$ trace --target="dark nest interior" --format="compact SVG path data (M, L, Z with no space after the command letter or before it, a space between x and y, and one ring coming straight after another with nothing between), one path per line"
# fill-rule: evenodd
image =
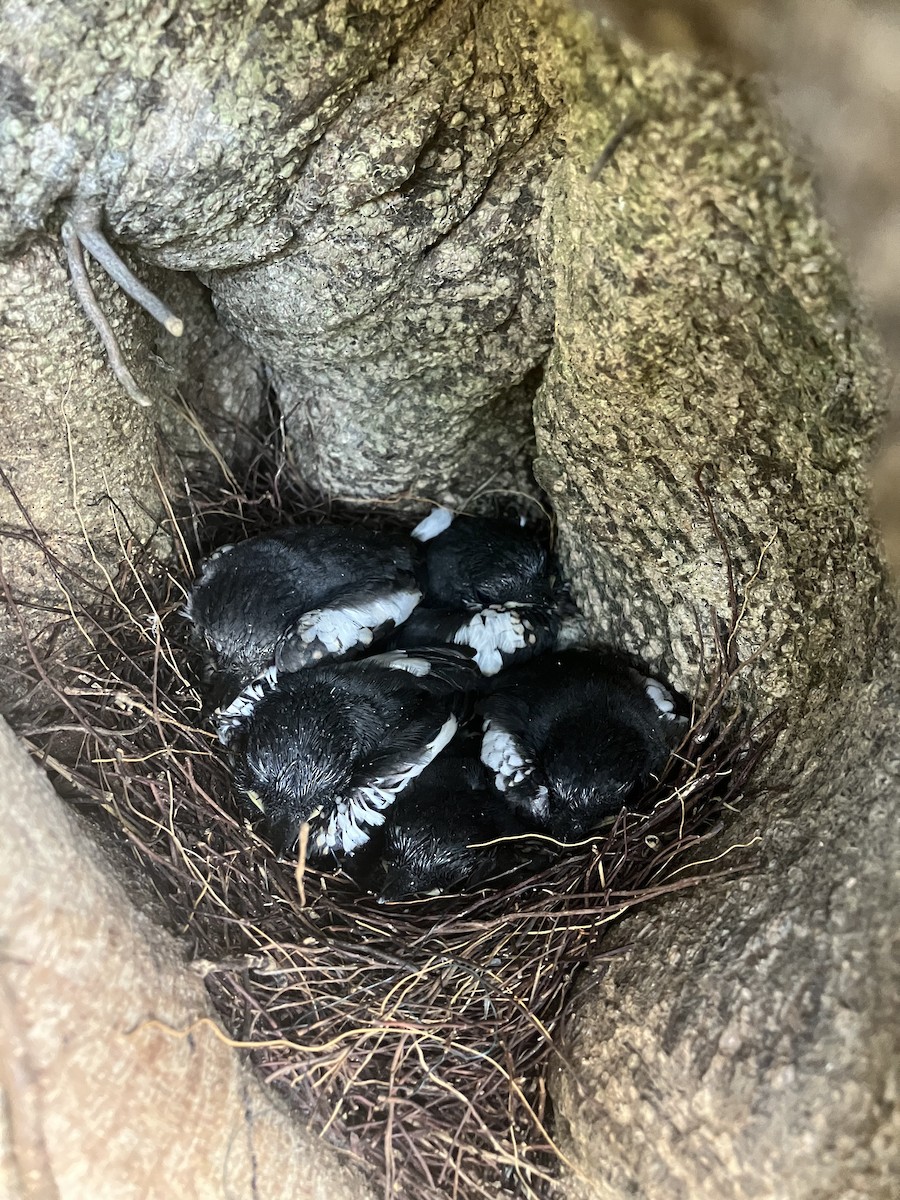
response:
M728 811L752 797L752 774L774 738L773 723L738 714L729 693L738 670L733 635L738 604L712 630L718 654L704 666L705 693L695 699L691 729L654 791L583 844L553 858L535 843L535 864L489 890L398 904L379 904L342 873L325 873L275 859L270 849L242 822L231 799L225 754L200 719L186 625L179 612L199 560L216 545L280 525L339 516L310 496L294 472L275 419L266 436L239 431L247 452L241 467L228 469L215 451L186 464L182 493L165 497L168 536L153 543L175 545L175 558L165 561L121 528L121 564L102 590L54 559L24 511L21 535L43 547L60 586L59 626L81 630L76 650L70 636L35 645L26 637L28 599L5 590L28 643L30 665L11 722L64 797L104 825L133 861L132 882L153 890L163 919L185 944L187 959L201 972L222 1022L219 1036L247 1052L264 1081L289 1096L307 1121L394 1197L549 1196L565 1157L555 1145L549 1073L571 1070L558 1044L581 969L602 960L607 926L632 907L749 867L748 852L728 841ZM700 489L698 505L714 523L714 509ZM371 516L382 524L390 507Z

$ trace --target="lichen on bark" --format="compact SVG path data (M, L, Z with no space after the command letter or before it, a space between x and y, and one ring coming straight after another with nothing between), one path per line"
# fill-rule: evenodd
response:
M653 58L627 43L586 59L584 102L570 113L567 154L548 187L553 249L544 266L555 282L557 339L537 405L538 477L550 494L558 516L565 559L597 633L644 656L690 692L697 683L702 649L711 654L710 612L729 613L728 556L732 563L741 617L738 639L743 659L758 657L751 689L764 704L788 695L793 703L815 705L840 686L846 670L871 662L884 587L881 567L868 526L864 469L884 405L884 370L830 234L817 212L812 182L755 89L669 55ZM707 514L703 487L708 491L722 537Z
M553 1091L566 1152L582 1176L571 1180L571 1200L616 1200L637 1194L650 1200L747 1200L768 1195L823 1200L891 1200L900 1156L900 1119L895 1102L900 1049L894 1015L900 978L896 916L900 895L895 867L900 840L893 810L900 774L895 731L900 712L895 649L870 683L856 683L804 723L792 727L781 757L767 769L774 789L766 803L758 801L728 828L729 861L753 862L753 871L727 883L711 883L655 912L629 918L609 932L608 949L631 947L586 977L562 1049Z
M549 347L553 314L534 245L545 177L561 146L555 133L564 99L551 71L554 3L375 0L370 3L204 3L169 9L147 4L114 11L91 0L62 5L48 0L25 22L15 0L6 7L8 91L15 101L0 147L9 187L1 203L0 248L15 250L29 234L56 229L70 199L100 204L110 239L169 269L201 271L227 327L270 360L296 454L311 483L326 492L361 497L422 493L460 500L488 482L532 488L528 459L532 380Z
M364 83L339 117L323 130L291 188L284 211L293 239L276 261L206 276L225 324L254 342L272 362L297 459L306 477L329 493L373 498L401 494L459 502L485 481L532 487L525 451L531 447L529 379L550 348L551 301L538 267L535 238L546 176L561 147L556 134L563 96L547 65L550 36L540 20L549 6L493 2L482 5L444 4L431 10L386 66Z
M780 929L776 880L765 876L721 907L716 895L688 921L682 906L660 916L649 954L611 976L612 1008L641 1033L639 1052L618 1057L603 1013L590 1012L572 1044L585 1061L581 1089L557 1094L585 1160L606 1134L603 1164L593 1166L598 1195L671 1194L690 1174L694 1146L710 1195L747 1195L780 1164L777 1124L755 1124L756 1142L718 1157L722 1122L743 1120L720 1060L698 1105L680 1109L664 1154L645 1151L683 1089L700 1089L686 1029L701 1016L700 1073L727 1042L748 1052L767 1090L792 1082L773 1068L765 1038L745 1036L737 1021L771 1030L766 1004L777 988L788 1053L796 1036L800 1098L813 1095L822 1064L803 1042L806 1009L790 997L811 992L823 1046L843 1029L842 970L817 914L849 908L825 886L853 820L834 816L861 796L877 845L865 869L877 895L886 836L878 805L899 774L885 756L871 777L865 733L866 705L896 705L888 682L867 692L859 680L882 651L887 602L864 506L864 467L881 411L881 370L808 177L753 87L576 27L558 4L520 0L386 0L108 5L89 0L5 4L0 285L6 302L4 401L19 423L7 422L2 463L54 551L99 572L116 569L124 527L141 541L156 529L155 474L180 465L156 453L155 421L174 421L164 399L208 379L219 406L254 394L258 358L273 366L297 462L322 491L375 501L398 494L460 500L486 484L529 488L530 399L553 342L536 408L539 477L557 510L562 556L595 635L630 648L689 692L700 682L712 615L738 603L740 655L755 662L741 678L744 703L788 708L795 805L765 810L771 837L785 844L772 858L793 921L813 929L802 956L787 936L763 963L752 931ZM107 235L158 289L179 301L193 338L183 349L165 341L95 272L95 284L137 374L161 407L140 413L121 395L72 296L53 240L70 199L101 200ZM864 1160L876 1093L860 1101L861 1122L847 1121L867 1081L839 1054L841 1104L816 1110L817 1130L846 1121L852 1157ZM855 974L851 1047L885 1045L883 1006ZM884 927L864 905L847 945L857 962L881 960ZM6 538L3 567L40 599L27 538ZM792 1128L823 1164L793 1194L820 1196L833 1145ZM661 1003L679 964L662 962L682 919L691 939L670 1007ZM584 1087L634 1106L631 1125L582 1104ZM223 322L251 348L245 353L214 321L204 292L184 271L202 272ZM862 700L840 738L842 686ZM86 516L99 563L87 561L80 521ZM824 853L809 852L822 826L834 824ZM83 503L72 505L70 440ZM852 790L832 786L848 762Z

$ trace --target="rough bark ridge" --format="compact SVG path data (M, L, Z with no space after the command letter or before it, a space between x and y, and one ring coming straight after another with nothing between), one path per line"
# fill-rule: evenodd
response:
M788 134L813 160L826 213L833 221L848 252L850 264L895 367L900 365L900 161L894 150L900 141L900 98L896 86L896 65L900 56L900 14L896 5L877 0L666 0L579 0L580 6L605 16L611 15L651 49L711 54L725 64L743 70L767 71L774 100L790 121ZM900 392L895 388L892 421L886 445L873 471L874 506L893 573L900 578Z
M481 5L455 3L440 5L396 51L390 66L369 80L311 150L282 210L293 236L278 261L207 277L224 320L275 364L284 409L303 473L330 493L375 496L416 493L458 502L481 483L530 483L522 449L532 448L529 377L550 346L551 308L539 271L533 238L562 100L548 70L551 36L541 23L549 6L491 1Z
M900 766L883 738L896 720L897 692L890 678L864 687L867 668L885 656L889 606L866 515L866 468L883 403L883 375L829 235L817 216L810 184L751 91L669 56L652 59L626 43L615 83L590 60L594 103L572 114L571 156L548 186L558 335L537 405L539 476L551 492L572 574L597 631L665 666L688 688L695 683L711 608L724 615L730 602L725 546L734 563L741 655L760 654L744 685L744 700L765 708L780 697L791 717L773 779L788 793L731 830L729 841L745 845L762 829L763 872L725 894L709 891L622 927L620 942L641 934L636 949L585 995L562 1051L569 1064L556 1081L557 1110L585 1179L571 1187L599 1200L738 1200L753 1197L888 1198L897 1162L893 1022L896 970L891 954L896 896L889 809ZM724 547L710 521L697 474L716 512ZM869 734L872 710L879 712L879 733Z
M796 805L772 813L771 874L728 896L661 912L635 970L623 960L604 984L639 1053L611 1034L603 1006L588 1010L572 1041L586 1093L564 1077L558 1100L599 1195L753 1197L796 1164L786 1194L819 1199L880 1184L881 1104L891 1092L877 1055L885 1041L885 925L868 901L883 894L891 827L878 827L880 798L896 777L894 759L871 772L863 703L888 703L890 688L859 693L858 738L834 736L847 709L823 703L880 652L881 579L864 518L861 468L877 418L880 383L838 259L816 215L809 184L753 96L714 73L570 35L551 4L365 2L238 4L234 0L175 6L7 2L0 244L10 323L6 400L19 406L2 457L36 519L71 557L84 518L105 567L119 557L107 492L141 538L153 529L152 423L120 396L48 242L68 198L102 200L108 235L148 264L204 272L225 319L275 361L297 448L314 484L372 498L403 490L462 496L511 459L526 429L529 377L548 345L549 301L556 290L556 348L539 401L540 472L559 514L563 548L594 627L693 685L708 606L728 609L727 568L695 481L700 467L736 568L742 653L763 653L753 675L761 701L789 699L797 760L818 758L817 770L795 783ZM167 395L199 370L186 355L170 373L152 364L156 334L102 283L103 300L147 389ZM835 839L848 825L833 777L844 771L865 802L875 841L870 862ZM197 362L214 369L220 351L235 356L221 383L252 392L252 365L206 325ZM827 890L840 854L867 887ZM65 410L85 502L73 511ZM156 279L153 286L184 288L183 303L203 308L195 284ZM687 928L679 966L664 959L680 920ZM594 1121L606 1090L629 1109ZM828 1090L808 1027L829 1053ZM836 917L827 934L815 916L827 903ZM821 705L815 726L800 712Z
M211 1027L214 1021L200 976L185 969L176 943L133 906L88 836L20 748L6 725L0 725L0 818L5 833L0 846L0 931L4 956L0 972L0 1025L4 1046L0 1080L5 1098L0 1121L0 1192L28 1200L166 1200L174 1196L205 1198L232 1196L310 1200L362 1200L367 1194L361 1180L272 1100ZM153 1025L155 1020L175 1031L195 1028L187 1038Z
M203 272L227 324L275 366L296 453L313 487L367 498L415 492L457 500L490 481L532 487L526 461L533 374L548 350L552 317L533 245L544 179L552 159L562 98L550 67L555 36L545 19L557 6L516 0L348 3L199 3L186 10L144 5L113 13L95 0L43 4L27 23L13 0L4 11L13 40L5 70L13 116L0 152L11 187L3 209L0 245L7 249L58 219L59 202L96 200L114 239L162 266Z
M36 6L9 0L2 7L5 49L4 80L9 115L2 144L4 191L0 245L7 254L30 232L43 232L58 214L59 203L90 195L102 199L107 226L117 240L175 270L227 268L258 260L288 243L292 231L279 219L289 188L322 124L339 109L432 4L395 0L355 4L317 0L252 1L200 0L187 7L146 0L114 6L98 0L49 0Z
M742 658L760 655L752 677L762 704L787 695L796 705L816 704L840 685L849 663L865 666L875 651L883 579L868 527L864 468L883 408L883 372L831 238L816 213L810 180L785 147L773 119L750 89L670 56L654 59L628 45L589 57L585 69L589 101L572 111L568 155L548 186L553 252L547 264L556 288L556 344L537 403L538 477L551 494L576 592L602 637L628 646L692 691L710 641L710 610L729 611L728 548L742 612L738 642ZM698 478L711 497L722 539L710 520Z
M900 17L895 4L881 0L664 0L577 0L583 7L610 15L651 49L709 53L744 70L764 70L771 75L777 102L815 162L827 213L835 221L893 360L900 363L900 294L895 283L900 274L900 163L894 150L900 140L900 106L896 85L896 66L900 52Z
M0 520L5 528L2 570L15 595L39 606L21 609L36 637L60 620L74 634L44 552L34 544L29 521L50 552L81 576L85 587L103 587L117 574L124 543L149 543L165 515L161 489L177 483L186 463L199 453L200 441L179 397L202 419L226 411L251 417L262 395L256 356L219 327L202 288L188 277L157 274L154 282L191 318L189 332L181 341L170 338L100 275L95 280L99 297L145 389L160 400L156 411L136 407L112 375L95 333L76 304L57 250L44 240L0 266L0 297L4 334L0 348L0 410L5 414L0 437L0 465L14 493L0 487ZM21 634L5 613L0 642L10 658L22 654ZM6 679L3 691L14 690L15 680Z
M900 1155L900 1041L896 1019L900 958L896 920L900 899L896 798L900 785L898 657L872 682L847 690L834 707L792 732L793 744L776 770L790 794L752 811L728 833L735 846L759 838L760 867L745 879L672 903L650 920L634 917L615 930L609 946L634 944L630 953L586 983L564 1047L571 1070L560 1071L555 1088L559 1115L571 1139L570 1151L588 1179L573 1193L603 1200L639 1195L645 1200L747 1200L754 1197L814 1198L818 1200L888 1200L895 1195Z

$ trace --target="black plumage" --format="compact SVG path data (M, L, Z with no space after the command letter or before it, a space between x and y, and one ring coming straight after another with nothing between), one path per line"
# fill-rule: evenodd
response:
M546 655L499 677L493 690L479 705L485 721L481 757L511 808L535 828L564 841L583 839L600 820L637 798L659 776L686 723L677 713L675 698L663 684L640 673L617 655L598 651L570 650Z
M390 804L452 739L466 703L465 693L478 674L471 657L461 651L440 650L415 652L397 651L347 663L325 663L300 671L258 680L247 687L219 717L219 738L234 751L234 787L248 817L263 819L265 830L277 852L286 852L297 840L301 823L309 822L309 854L350 854L364 844Z
M191 620L204 657L202 686L208 709L231 700L246 683L273 665L279 671L296 671L324 658L338 659L361 653L407 618L422 596L414 574L414 544L406 535L324 524L280 531L221 548L205 562L183 613Z
M462 608L479 605L512 602L543 604L553 600L552 565L549 550L533 532L515 522L460 514L442 531L425 541L426 585L425 602L437 608Z
M553 559L547 547L530 531L509 521L448 514L442 521L434 519L447 510L438 510L412 531L424 543L422 576L425 595L421 606L396 636L394 644L409 647L442 643L471 646L482 673L489 676L514 662L520 662L554 646L562 591L556 584Z
M433 895L469 888L498 873L510 860L509 844L498 840L521 832L521 826L489 783L476 749L469 754L453 746L437 758L407 787L389 811L385 824L378 896L382 900L398 900L417 894Z

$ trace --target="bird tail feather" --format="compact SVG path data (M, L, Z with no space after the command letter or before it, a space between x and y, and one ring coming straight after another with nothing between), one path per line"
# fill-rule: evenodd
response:
M448 528L454 519L456 513L451 509L441 505L433 509L430 513L417 524L411 532L412 537L421 542L430 541Z

